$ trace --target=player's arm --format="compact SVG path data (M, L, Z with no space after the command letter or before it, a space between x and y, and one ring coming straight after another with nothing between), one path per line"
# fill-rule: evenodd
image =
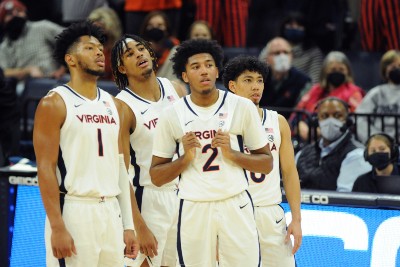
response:
M196 151L196 147L201 149L201 144L193 132L189 132L182 137L182 142L184 149L184 154L176 160L172 161L172 158L165 158L153 155L152 160L150 171L151 178L153 183L157 186L161 186L173 180L177 177L189 166L190 162L194 159ZM154 140L158 140L156 137Z
M119 186L121 193L117 197L119 204L121 212L124 231L124 243L126 244L125 251L125 255L131 258L135 258L137 255L139 249L139 245L135 236L134 231L134 226L132 213L131 200L131 185L129 181L127 167L125 163L125 158L123 146L122 129L125 121L126 121L124 112L123 111L123 102L115 98L114 99L119 115L120 120L119 139L118 137L119 160Z
M273 162L273 158L268 144L263 147L259 149L254 150L250 150L250 154L246 154L239 151L234 150L231 148L229 132L225 132L219 129L211 143L212 147L220 147L224 157L238 165L242 168L252 172L268 174L272 170Z
M149 229L140 213L134 191L132 186L129 186L133 220L135 226L136 234L141 252L147 256L154 257L154 255L157 255L157 249L158 245L155 237ZM135 131L136 127L136 117L133 111L129 108L130 107L121 100L121 109L123 113L124 118L121 124L121 133L122 147L124 154L124 159L126 168L129 169L130 163L130 134Z
M60 203L60 197L59 186L56 175L56 169L58 160L60 140L60 131L66 117L66 109L63 99L56 93L50 93L39 102L36 112L34 122L33 141L37 165L37 173L39 181L39 186L43 203L51 228L51 240L53 255L57 258L62 258L69 257L76 253L73 239L67 230L62 217Z
M187 91L184 83L177 81L171 81L171 82L173 85L179 97L181 97L181 98L187 95Z
M287 232L286 242L290 242L290 235L294 235L294 246L292 251L293 255L298 250L300 246L302 241L301 218L300 205L301 201L299 176L296 167L294 157L294 151L293 146L291 140L291 132L288 124L285 118L281 115L278 116L281 138L281 143L279 151L280 165L285 193L291 210L292 218L292 222L289 224Z

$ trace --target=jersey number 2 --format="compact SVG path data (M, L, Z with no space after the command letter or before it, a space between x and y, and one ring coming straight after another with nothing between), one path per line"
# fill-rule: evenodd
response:
M207 153L208 150L212 150L212 154L211 155L206 162L203 167L203 171L205 172L212 171L218 171L219 169L219 165L212 165L212 163L217 156L218 154L218 150L217 148L213 148L212 149L211 144L206 144L202 149L202 154Z

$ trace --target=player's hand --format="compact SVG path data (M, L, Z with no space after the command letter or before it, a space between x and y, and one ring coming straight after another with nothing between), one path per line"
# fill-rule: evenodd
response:
M191 132L187 132L182 138L182 143L185 151L184 156L188 161L192 161L195 158L196 154L196 148L201 148L201 145L198 139L195 134L196 133Z
M289 225L287 229L287 234L285 238L285 243L290 242L291 242L290 237L290 235L293 235L294 239L294 243L292 251L293 256L296 252L297 252L301 245L302 241L302 234L301 223L296 221L292 221Z
M28 73L30 77L35 78L40 78L44 77L44 75L41 69L37 66L29 66L28 68L27 66Z
M153 257L158 255L157 251L158 249L158 242L157 240L153 234L146 225L142 225L144 226L139 227L136 230L140 251L143 254L147 256Z
M124 253L126 257L131 258L136 258L139 250L139 244L137 239L133 230L124 230L124 237L125 249Z
M231 147L230 139L230 135L229 132L218 129L218 130L215 135L211 142L211 146L214 148L215 148L219 147L224 157L229 159L234 152Z
M74 254L75 255L77 254L73 239L69 232L68 232L66 228L62 228L64 229L52 229L51 239L52 251L54 256L58 259L67 258L65 257L70 257Z

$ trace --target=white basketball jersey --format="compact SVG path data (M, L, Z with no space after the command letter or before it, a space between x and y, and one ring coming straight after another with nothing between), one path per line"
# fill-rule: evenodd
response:
M59 182L61 191L73 196L100 197L104 196L111 197L118 195L120 191L118 183L119 177L119 159L118 140L120 124L118 112L113 99L111 95L104 91L98 88L96 99L91 100L79 94L69 86L63 85L50 90L61 96L66 106L66 118L60 133L60 145L59 156L56 174Z
M227 92L218 90L219 97L216 103L208 107L201 107L194 104L189 95L174 103L172 108L168 108L160 121L157 131L153 150L153 154L160 157L172 158L175 141L179 144L179 155L183 155L184 151L181 141L184 134L191 131L195 133L203 148L197 148L195 160L181 173L179 184L179 191L178 196L182 199L186 199L194 201L213 201L225 199L240 193L247 189L248 185L245 172L242 168L224 158L220 149L211 147L211 142L218 129L229 131L232 150L244 151L243 142L248 142L253 149L260 149L266 145L265 136L254 104L246 99Z
M158 119L165 107L170 105L178 99L179 97L171 82L165 78L157 78L158 80L161 93L160 99L156 102L150 101L142 98L127 88L121 91L116 97L128 105L135 115L136 119L136 127L134 132L130 136L131 150L130 148L131 164L133 165L135 172L133 179L133 184L136 186L144 186L153 185L150 176L149 171L152 159L152 152L154 133ZM165 187L172 186L176 189L177 179L163 186Z
M249 191L252 197L254 206L266 206L281 203L282 199L280 184L280 175L279 152L281 141L280 129L279 126L278 113L274 111L263 109L262 124L267 136L267 138L273 158L273 169L268 175L246 171L249 179Z

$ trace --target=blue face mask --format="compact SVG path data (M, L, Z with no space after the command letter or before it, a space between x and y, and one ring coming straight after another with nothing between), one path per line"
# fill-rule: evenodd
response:
M305 34L304 30L290 28L286 28L284 31L284 37L290 42L294 44L296 44L301 43L304 39Z

